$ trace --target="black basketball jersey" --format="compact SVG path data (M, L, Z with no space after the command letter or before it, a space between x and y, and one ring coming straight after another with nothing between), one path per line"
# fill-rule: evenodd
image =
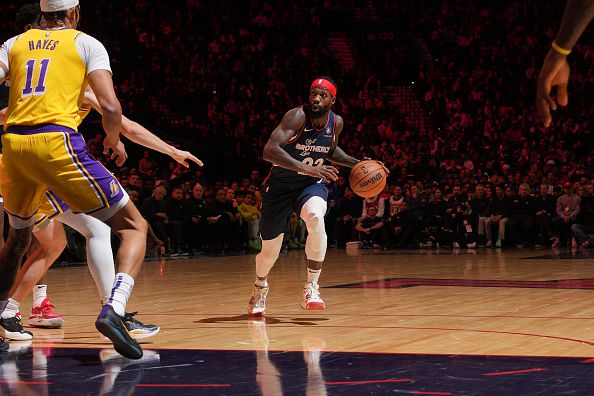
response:
M313 124L307 108L305 106L306 121L302 128L295 134L283 148L290 156L298 161L314 166L322 166L324 163L335 143L335 137L336 115L331 111L328 112L328 117L326 125L320 129L316 129ZM297 187L310 184L319 180L307 175L301 174L295 171L273 165L268 181L286 183Z

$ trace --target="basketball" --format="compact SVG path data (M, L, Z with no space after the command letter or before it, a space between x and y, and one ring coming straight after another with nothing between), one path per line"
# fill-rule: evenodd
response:
M349 182L353 192L362 197L367 198L375 196L382 192L386 184L387 175L383 166L375 160L365 160L356 164L351 170L349 178Z

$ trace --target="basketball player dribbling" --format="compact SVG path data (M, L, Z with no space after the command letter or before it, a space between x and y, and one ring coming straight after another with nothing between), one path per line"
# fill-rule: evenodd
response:
M307 310L325 310L325 304L320 295L318 282L327 248L327 237L324 224L324 217L326 213L328 192L325 181L335 181L338 177L338 170L333 166L325 165L325 160L341 166L352 167L360 161L348 155L337 145L339 136L343 129L343 119L330 110L336 100L337 86L329 77L317 77L310 86L309 104L291 110L285 114L281 122L272 133L264 149L264 159L273 164L272 168L262 187L262 207L260 223L260 229L262 240L262 250L256 257L256 278L253 288L253 293L248 303L248 314L252 316L264 316L266 309L266 299L269 288L267 277L280 253L284 233L294 210L304 221L308 231L305 249L307 260L307 280L304 286L301 307Z
M74 210L91 214L109 225L121 239L121 245L117 258L119 272L116 277L108 304L104 306L95 323L97 329L112 341L116 351L126 357L136 359L142 358L142 348L130 335L123 323L126 305L144 258L146 246L147 224L113 175L87 153L84 141L77 131L78 110L87 84L91 85L103 111L102 120L107 135L104 145L119 166L128 158L120 138L122 116L121 107L114 91L108 54L102 44L95 39L75 29L80 18L79 0L41 0L40 5L46 25L44 29L32 29L5 42L0 51L0 83L9 78L11 83L5 133L2 137L4 174L2 181L6 211L9 215L10 227L7 241L0 253L0 299L5 300L15 278L21 260L29 245L36 214L45 196L45 191L51 189L66 201Z

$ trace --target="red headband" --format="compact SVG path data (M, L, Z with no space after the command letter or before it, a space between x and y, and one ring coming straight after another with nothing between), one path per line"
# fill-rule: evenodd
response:
M315 79L314 81L311 85L310 89L316 87L321 87L327 89L333 97L335 97L337 92L337 89L335 85L331 82L325 79Z

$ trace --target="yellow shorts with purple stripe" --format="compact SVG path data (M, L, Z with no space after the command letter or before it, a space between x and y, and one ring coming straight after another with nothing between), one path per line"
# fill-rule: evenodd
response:
M42 228L52 220L60 215L71 208L64 201L51 191L46 191L45 198L40 207L35 217L35 225L38 229Z
M128 198L116 178L101 164L88 153L84 140L78 132L62 126L48 124L34 127L12 127L2 136L4 173L2 183L5 206L14 227L23 228L34 224L36 215L43 203L49 201L45 191L50 191L64 200L74 212L82 212L94 215L101 220L106 220L105 213L114 214L106 208L123 206Z

